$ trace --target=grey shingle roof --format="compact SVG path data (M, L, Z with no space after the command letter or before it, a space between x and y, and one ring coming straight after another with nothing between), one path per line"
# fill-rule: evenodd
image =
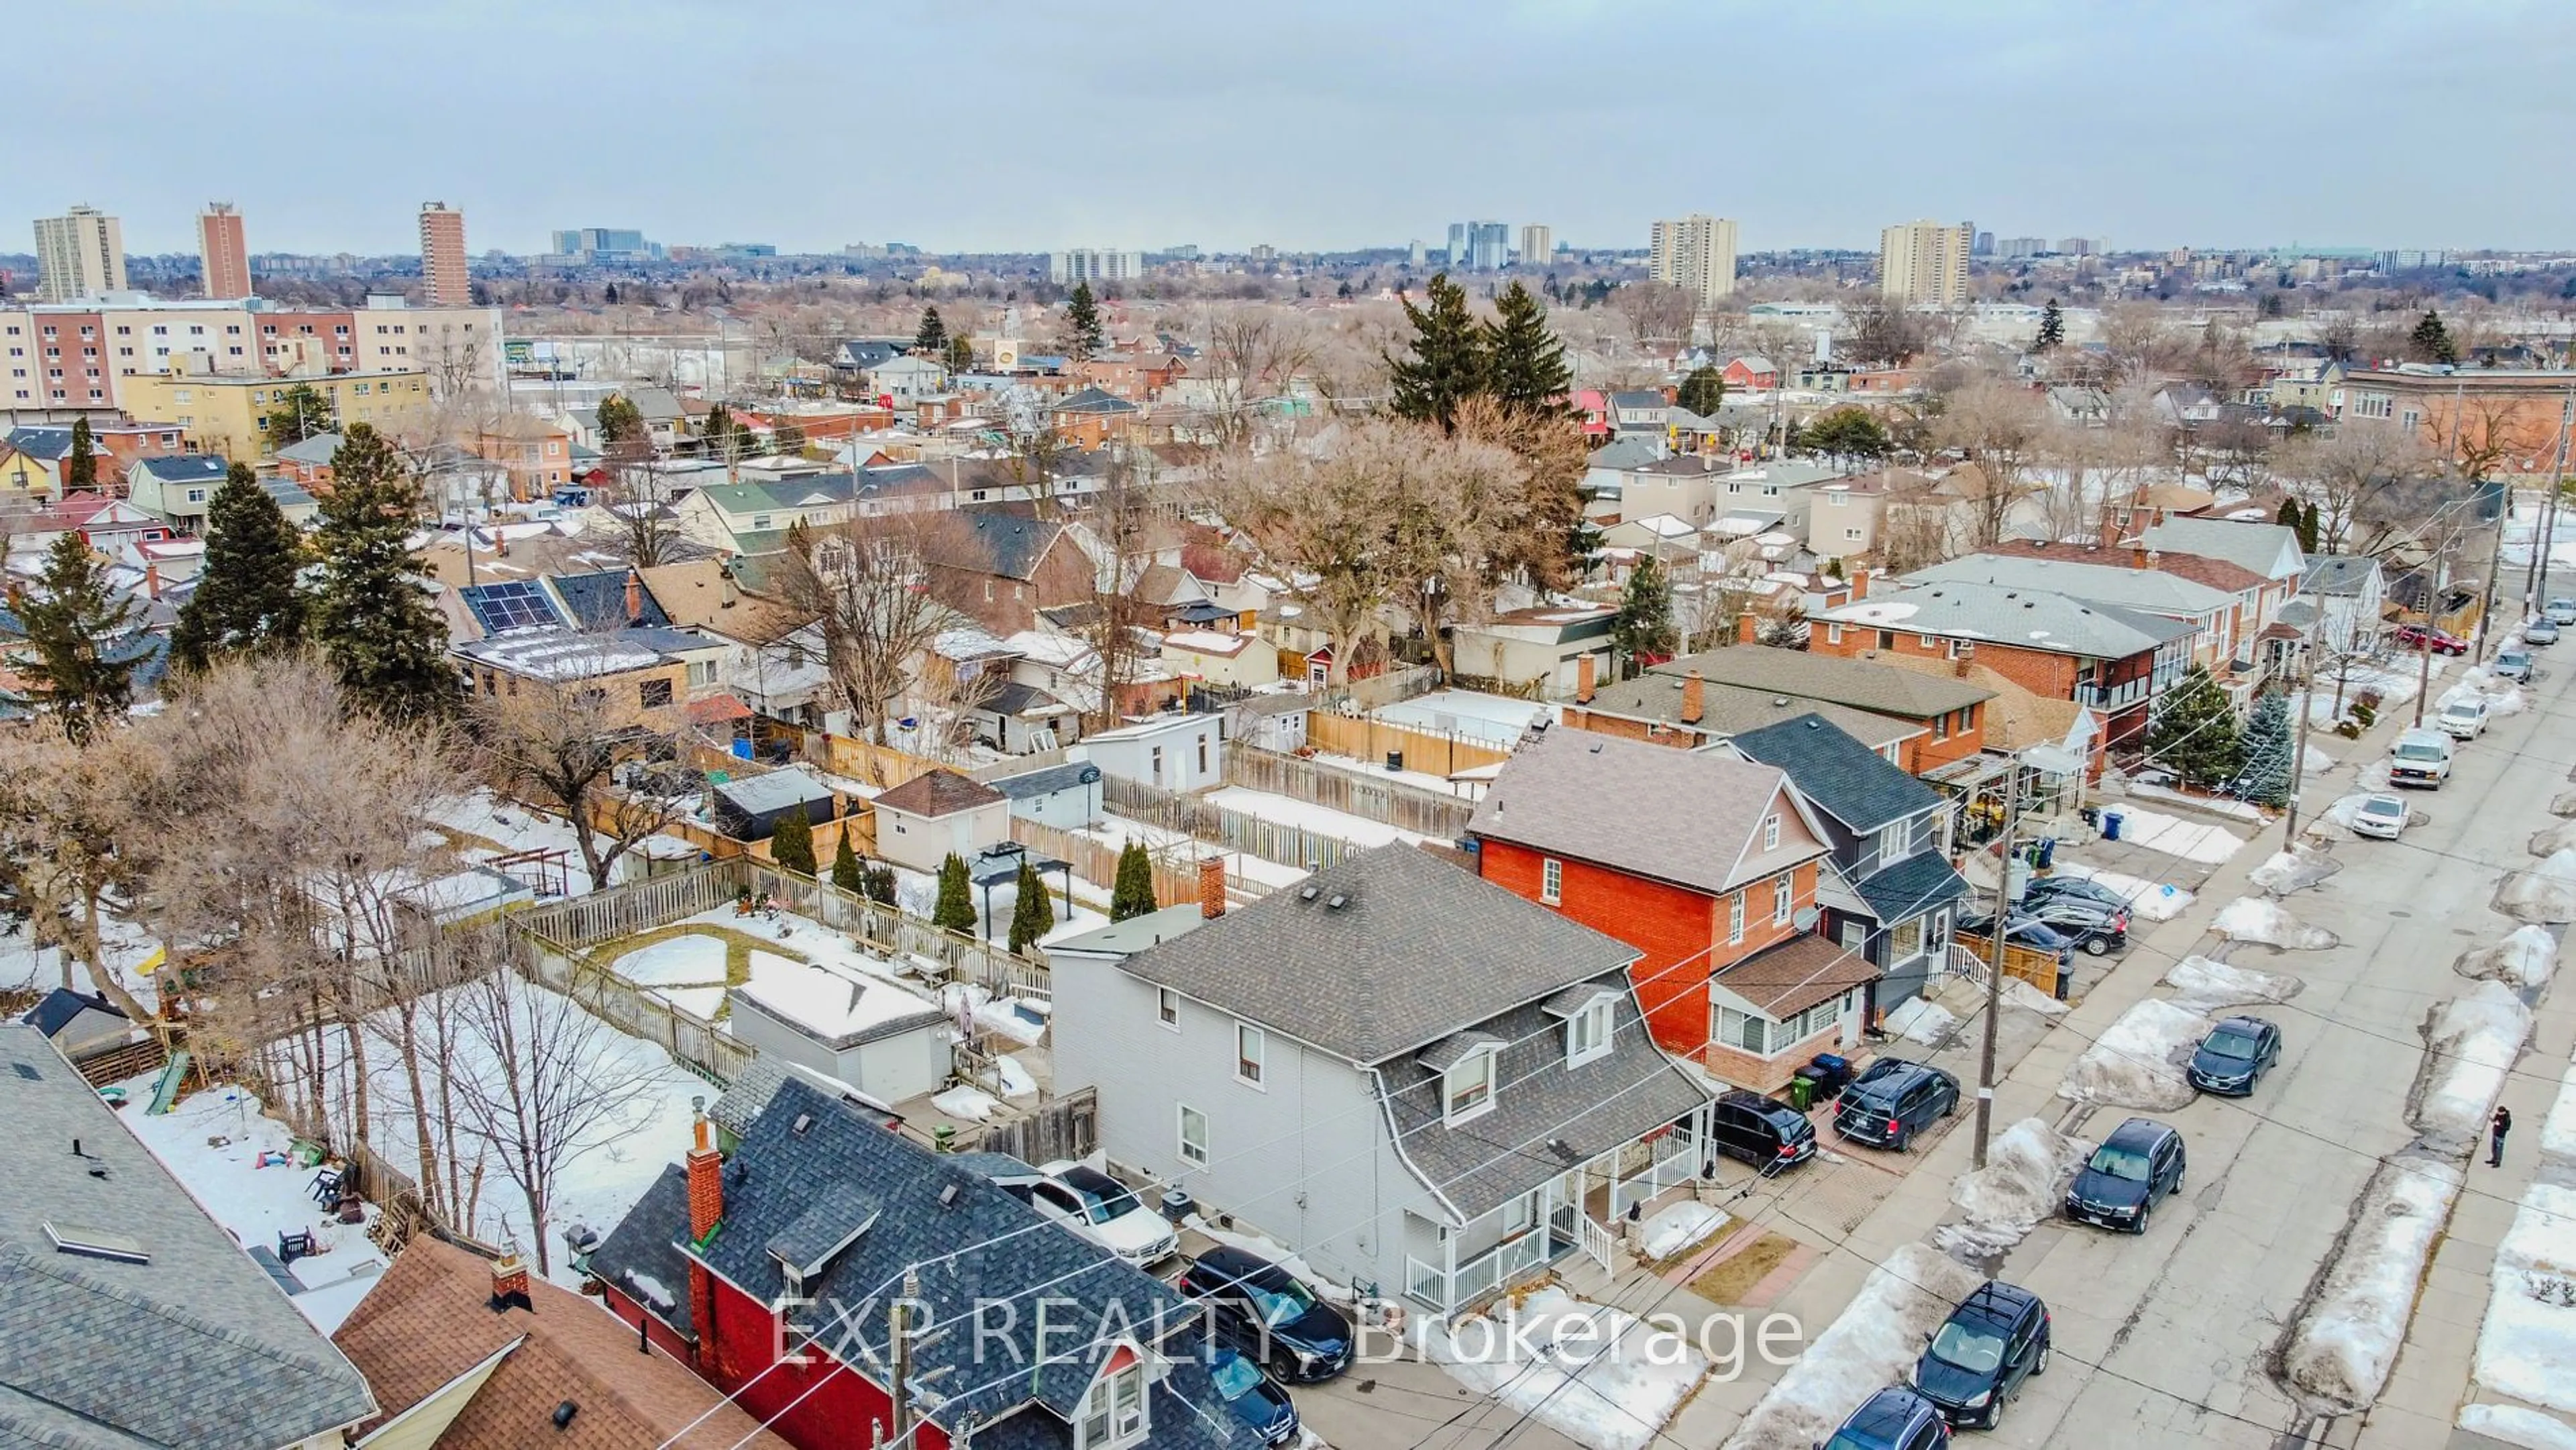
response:
M1785 770L1803 794L1858 835L1869 831L1940 805L1939 793L1818 715L1810 714L1732 737L1731 744L1754 759Z
M2299 558L2295 532L2277 523L2184 517L2169 517L2141 532L2141 543L2150 548L2222 559L2270 579L2286 548L2290 557Z
M2234 594L2169 572L2075 559L2037 558L1977 553L1926 567L1906 576L1907 583L1946 582L1986 583L2017 590L2049 590L2081 600L2160 613L2207 614L2234 606Z
M2358 593L2367 581L2380 571L2378 559L2367 556L2322 555L2309 559L2302 586L2302 592L2341 596Z
M371 1417L376 1407L358 1373L32 1028L0 1023L0 1072L20 1147L8 1192L0 1196L0 1443L72 1447L183 1447L187 1450L270 1450ZM139 1265L57 1252L45 1230L47 1224L118 1232L141 1242L151 1260ZM84 1157L67 1151L78 1138Z
M1509 1009L1635 961L1639 952L1410 846L1394 845L1351 855L1297 887L1287 888L1122 963L1127 972L1361 1064L1384 1063Z
M920 545L928 563L1028 581L1063 532L1063 525L993 509L968 509L951 512L941 527L928 530Z
M1754 846L1760 823L1788 781L1780 769L1712 751L1689 751L1577 730L1552 730L1510 757L1470 819L1470 833L1601 864L1711 893L1729 886L1739 856ZM1798 859L1823 854L1819 846Z
M1993 699L1993 692L1965 681L1932 679L1870 662L1786 649L1734 646L1675 658L1652 669L1656 675L1681 676L1696 668L1709 681L1913 719L1926 719Z
M1968 883L1938 853L1925 850L1854 883L1854 888L1884 923L1894 924L1922 914L1966 895Z

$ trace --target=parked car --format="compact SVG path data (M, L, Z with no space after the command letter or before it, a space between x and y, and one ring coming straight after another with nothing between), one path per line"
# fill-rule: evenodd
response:
M2437 654L2465 655L2469 647L2467 641L2438 628L2418 623L2411 623L2399 626L2390 637L2397 646L2412 649L2430 648Z
M1300 1438L1300 1421L1289 1395L1251 1359L1229 1348L1212 1347L1208 1362L1210 1377L1231 1411L1260 1437L1263 1446L1279 1446Z
M2561 626L2576 626L2576 597L2556 596L2548 600L2544 608L2543 616L2553 624Z
M2024 911L2018 911L2010 918L2006 930L2006 940L2011 944L2053 954L2062 967L2070 962L2075 945L2074 940ZM1959 919L1956 930L1962 934L1991 938L1994 916L1989 913Z
M2258 1017L2239 1015L2222 1019L2203 1039L2187 1066L2187 1079L2197 1090L2219 1096L2249 1096L2262 1075L2278 1062L2282 1037L2277 1025Z
M2068 1220L2145 1234L2157 1198L2180 1190L2186 1168L2183 1138L2174 1128L2147 1118L2128 1118L2103 1141L2070 1184L2063 1203Z
M1794 1166L1815 1157L1820 1152L1814 1127L1807 1117L1786 1103L1741 1088L1724 1093L1713 1102L1712 1135L1714 1149L1764 1170Z
M2037 921L2064 937L2088 955L2099 956L2126 946L2131 915L2125 905L2107 906L2093 899L2059 891L2034 900L2026 895L2016 913Z
M2034 876L2028 883L2023 903L2025 908L2035 901L2059 897L2069 897L2089 901L2109 909L2127 911L2131 905L2131 900L2120 893L2086 878L2062 875Z
M2041 1298L2015 1285L1990 1280L1961 1303L1933 1336L1912 1375L1912 1389L1934 1404L1949 1424L1994 1429L2006 1404L2029 1378L2045 1373L2052 1355L2052 1320Z
M2522 632L2524 640L2531 645L2546 646L2554 643L2559 638L2559 626L2547 617L2532 620L2524 626Z
M1952 1443L1948 1425L1932 1402L1907 1387L1882 1388L1852 1414L1820 1450L1945 1450Z
M1175 1283L1182 1293L1209 1305L1217 1333L1228 1345L1260 1362L1288 1383L1313 1383L1337 1376L1350 1364L1355 1341L1350 1321L1301 1281L1270 1260L1242 1249L1228 1246L1209 1249L1189 1264Z
M2528 647L2515 646L2502 649L2490 666L2492 673L2501 678L2527 683L2532 677L2534 658Z
M2447 779L2453 758L2452 738L2437 730L2418 727L2403 731L2393 746L2390 776L2391 785L2426 786L2438 789Z
M2390 840L2398 839L2409 820L2409 807L2403 799L2392 794L2378 793L2365 797L2355 813L2351 827L2357 834Z
M1864 1144L1900 1152L1934 1121L1955 1111L1962 1097L1958 1079L1946 1071L1900 1058L1883 1057L1876 1060L1839 1094L1833 1119L1834 1130L1843 1137Z
M2441 708L2436 721L2437 727L2452 738L2460 740L2476 739L2488 725L2488 708L2484 699L2477 695L2454 700Z
M1047 1164L1043 1177L1032 1179L995 1179L1001 1186L1051 1220L1106 1247L1123 1260L1141 1267L1157 1263L1178 1251L1178 1235L1169 1222L1143 1204L1131 1190L1107 1174L1077 1163Z

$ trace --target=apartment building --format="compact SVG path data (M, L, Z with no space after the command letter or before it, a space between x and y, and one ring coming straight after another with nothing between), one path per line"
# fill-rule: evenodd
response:
M86 304L44 304L0 311L0 406L22 409L121 410L154 417L129 398L124 383L137 375L160 373L270 377L416 368L427 374L440 397L463 391L499 391L504 385L501 317L496 309L413 307L400 295L376 295L358 311L312 311L277 308L259 299L167 301L131 293Z
M200 240L202 295L209 300L241 299L253 296L243 219L231 203L211 202L197 220Z
M1051 281L1066 286L1087 282L1130 281L1142 276L1143 261L1141 252L1083 248L1049 254L1049 273Z
M1552 260L1554 248L1551 226L1538 224L1525 224L1520 231L1520 265L1526 268L1544 267Z
M1732 295L1735 285L1737 248L1737 223L1732 219L1694 214L1675 220L1658 220L1652 226L1650 272L1653 280L1687 289L1706 302Z
M2323 388L2323 410L2340 425L2368 428L2392 428L2415 435L2437 453L2495 453L2497 473L2517 473L2554 468L2563 420L2576 414L2576 371L2544 369L2460 369L2430 364L2404 364L2385 369L2353 369Z
M246 462L263 458L270 452L265 434L270 410L292 386L309 386L324 397L341 427L365 421L382 429L427 407L431 397L427 376L417 369L329 374L290 380L257 374L194 376L182 373L137 374L121 381L126 408L140 416L176 422L199 450Z
M34 231L40 273L39 296L43 301L60 302L126 290L128 285L120 219L80 204L63 216L36 219Z
M463 213L440 201L425 202L419 216L424 300L433 306L462 307L471 304Z
M1881 289L1890 301L1956 308L1969 300L1969 259L1974 247L1974 229L1971 223L1944 224L1925 219L1883 228L1879 272Z

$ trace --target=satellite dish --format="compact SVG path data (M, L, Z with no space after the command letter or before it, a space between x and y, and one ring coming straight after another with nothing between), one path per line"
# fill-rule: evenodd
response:
M1799 908L1793 916L1793 924L1800 933L1812 931L1821 915L1816 907L1810 905Z

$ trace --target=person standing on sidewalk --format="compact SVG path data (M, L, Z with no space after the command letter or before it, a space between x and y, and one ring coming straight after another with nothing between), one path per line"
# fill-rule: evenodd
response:
M2495 1110L2491 1123L2491 1144L2490 1167L2500 1167L2505 1141L2512 1124L2512 1118L2508 1109L2500 1104Z

